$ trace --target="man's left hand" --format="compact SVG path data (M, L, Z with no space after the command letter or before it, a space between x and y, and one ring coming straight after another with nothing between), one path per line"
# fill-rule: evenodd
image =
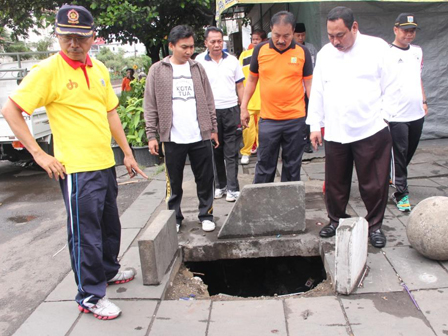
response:
M425 104L423 104L423 108L425 113L425 117L428 113L428 106L425 102Z
M125 156L124 160L123 161L126 168L130 176L130 178L132 178L139 174L146 179L148 179L148 177L139 167L133 156Z
M219 145L218 134L216 133L211 133L211 140L213 144L214 142L214 148L217 148Z

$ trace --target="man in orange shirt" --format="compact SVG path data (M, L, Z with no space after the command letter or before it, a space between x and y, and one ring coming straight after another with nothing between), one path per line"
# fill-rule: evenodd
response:
M121 91L131 91L131 89L130 82L135 79L134 76L134 70L130 68L129 67L126 71L126 77L123 78L121 87Z
M272 39L256 46L251 60L250 73L245 89L241 107L241 120L243 127L247 127L250 116L247 108L248 103L254 92L258 81L260 81L261 108L259 126L259 141L257 165L256 164L254 183L264 183L273 182L275 175L280 148L282 148L282 168L281 181L299 181L302 157L306 143L304 138L305 128L305 87L307 96L311 90L311 85L313 69L311 56L308 50L293 40L295 21L293 14L286 11L282 11L275 14L271 20Z

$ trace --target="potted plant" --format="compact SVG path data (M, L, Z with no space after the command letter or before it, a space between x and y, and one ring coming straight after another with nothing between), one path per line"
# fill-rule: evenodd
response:
M146 166L153 166L159 163L159 158L150 154L148 146L148 141L146 136L143 106L143 96L146 78L139 80L135 80L131 82L132 90L126 101L117 108L127 139L133 150L136 161L141 165Z

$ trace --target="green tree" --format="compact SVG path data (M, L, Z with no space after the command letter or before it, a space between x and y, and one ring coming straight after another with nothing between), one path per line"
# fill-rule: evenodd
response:
M33 43L33 47L36 48L36 51L50 51L52 46L54 42L54 38L50 37L44 37L37 42ZM48 54L41 54L36 56L39 59L44 59L48 57Z
M124 43L140 42L144 44L153 62L160 60L160 53L164 56L168 54L167 37L171 28L182 23L192 26L198 33L198 38L203 36L203 26L214 24L215 0L111 0L107 1L99 0L75 0L71 2L90 9L95 18L99 31L99 35L109 41L113 40ZM28 29L53 24L57 8L64 4L67 0L21 0L17 1L5 0L0 0L0 27L10 27L15 37L28 35ZM201 40L197 39L197 44L201 45Z
M37 32L37 28L41 28L53 23L55 15L55 9L66 1L40 0L20 0L16 1L6 0L0 0L0 31L5 28L11 29L13 35L16 40L20 37L24 38L28 37L28 33L30 29Z
M125 43L130 43L139 41L145 45L147 52L153 63L160 59L160 54L164 56L168 55L167 37L171 29L176 25L185 24L192 26L198 33L198 37L202 37L203 33L203 27L214 23L215 4L215 0L112 0L108 1L96 0L78 0L78 3L90 8L99 28L99 35L110 41L112 39Z
M28 52L32 51L28 45L23 41L17 40L18 39L13 40L14 36L11 34L9 30L5 29L1 34L1 36L3 39L3 48L5 52L10 53L24 52ZM21 60L23 60L29 59L33 56L29 55L22 55L20 56ZM17 60L17 56L10 56L15 60Z

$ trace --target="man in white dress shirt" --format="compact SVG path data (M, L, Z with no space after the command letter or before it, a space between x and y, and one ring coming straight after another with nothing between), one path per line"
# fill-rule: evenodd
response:
M383 116L389 114L384 108L388 101L387 93L391 88L393 80L390 75L385 57L389 47L387 43L381 39L361 34L351 9L344 7L336 7L330 11L327 17L327 30L330 43L324 46L318 54L314 75L307 120L311 130L310 139L315 149L322 144L321 127L325 125L325 148L326 152L325 175L325 199L330 223L320 231L321 238L334 236L340 219L350 217L346 212L352 180L353 163L355 163L361 196L368 212L365 217L369 224L369 235L371 244L376 247L384 247L387 240L381 230L384 213L388 198L388 187L391 152L391 135Z

